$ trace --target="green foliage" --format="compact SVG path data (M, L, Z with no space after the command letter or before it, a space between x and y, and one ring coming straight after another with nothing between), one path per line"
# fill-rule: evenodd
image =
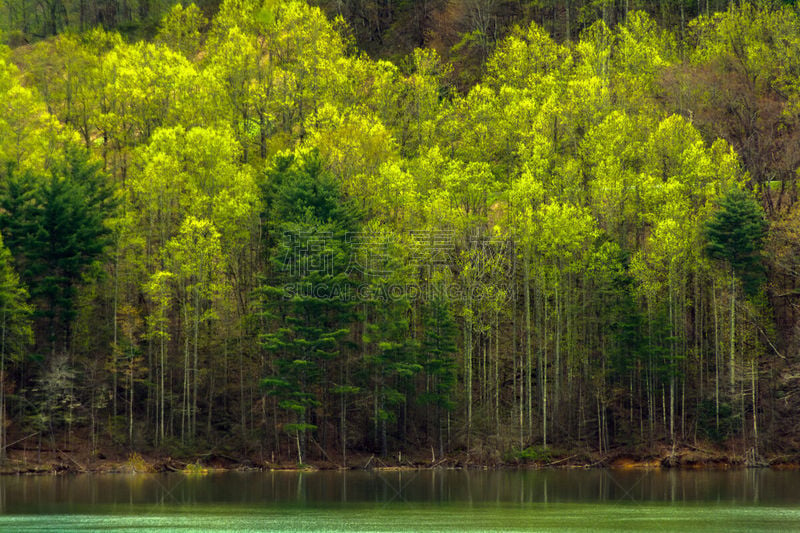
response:
M171 10L163 17L156 39L161 41L190 58L194 56L199 50L202 38L201 31L208 22L198 7L193 3L185 7L179 4L173 6Z
M308 422L312 409L320 405L320 385L326 382L325 367L339 355L341 341L348 333L348 325L355 315L353 309L355 302L348 298L351 283L347 269L353 250L345 232L356 228L357 217L343 198L331 176L323 170L315 153L303 156L285 155L277 158L264 186L264 205L268 208L269 219L278 223L271 226L272 274L261 290L265 318L272 326L260 336L263 348L274 354L274 375L262 380L262 387L278 398L280 407L292 413L297 421L293 430L304 433L313 428Z
M316 425L304 423L300 423L298 424L284 424L283 428L286 432L291 434L298 433L303 433L313 431L317 429Z
M359 215L351 204L342 201L341 193L333 175L324 169L317 154L312 152L307 154L280 154L266 172L266 178L262 186L264 202L269 228L279 228L281 224L294 224L292 223L331 225L338 232L355 231Z
M744 190L734 189L721 200L719 209L706 224L705 233L707 240L706 252L711 258L723 261L728 264L732 271L742 282L747 294L752 295L756 293L764 280L764 270L762 254L767 225L762 208L754 198Z
M32 308L27 304L28 294L13 266L13 257L0 238L0 355L3 359L3 365L8 361L21 361L33 339L31 324Z
M611 364L617 378L622 378L639 364L653 354L652 347L648 346L649 339L646 331L647 318L637 304L633 285L635 280L624 268L624 258L622 252L611 244L612 253L616 268L610 272L611 276L604 288L609 305L605 314L611 336L612 345L609 351Z
M720 403L718 407L714 401L710 399L705 399L700 403L697 421L699 434L715 443L721 443L734 434L737 426L737 421L730 404L726 402Z
M764 354L793 346L797 285L798 56L800 28L796 8L746 2L717 13L701 13L702 3L595 2L558 4L543 2L316 2L350 19L350 28L302 0L229 0L199 4L142 2L123 24L117 13L101 27L79 33L96 22L97 7L59 0L66 10L47 13L22 0L4 4L0 25L12 30L15 44L60 32L59 36L0 52L0 228L0 299L7 369L3 385L20 417L42 430L87 426L96 444L103 433L119 444L136 440L185 452L208 443L286 452L287 437L302 462L309 432L318 432L321 446L377 450L438 447L440 457L446 449L519 446L508 459L548 462L548 450L527 443L594 442L602 452L618 443L690 438L690 427L713 441L741 434L758 446L780 415L760 405L772 392L763 372L784 376ZM729 418L715 393L711 425L707 393L726 381L729 391L754 391ZM395 63L358 52L350 36L396 59ZM766 217L778 218L765 254ZM750 296L762 295L737 301L736 277ZM726 278L713 262L726 265L734 277ZM25 357L32 334L35 352Z
M440 292L434 296L423 308L424 337L420 349L419 360L426 374L435 381L431 389L419 396L419 401L426 405L433 405L440 409L451 410L456 406L453 397L457 379L455 355L457 350L456 341L458 329L449 303Z
M17 259L17 264L37 306L37 316L44 317L49 323L49 341L53 346L57 337L69 339L69 329L76 315L76 292L93 263L100 259L111 240L107 221L113 214L117 203L100 163L91 161L88 152L71 146L65 154L64 161L53 164L49 170L49 176L33 174L28 171L21 174L13 173L9 176L2 200L3 213L0 217L0 227L7 245Z
M543 447L535 446L531 446L520 450L514 450L512 453L513 458L519 461L525 462L546 463L550 462L552 459L552 450Z

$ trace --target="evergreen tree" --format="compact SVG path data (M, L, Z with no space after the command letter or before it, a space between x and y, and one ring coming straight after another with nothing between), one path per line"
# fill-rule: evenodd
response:
M420 352L420 361L430 382L426 386L426 392L420 396L421 403L435 407L437 437L440 456L444 456L444 426L442 418L444 413L449 413L455 406L453 395L457 379L457 366L455 361L457 328L450 304L443 294L436 292L423 308L424 334Z
M413 244L404 240L402 235L375 223L365 226L364 236L358 251L358 266L363 276L365 291L360 292L365 311L364 332L361 340L364 344L364 364L360 372L362 380L368 382L367 395L371 403L375 445L383 456L388 456L390 425L396 423L398 438L402 441L405 435L409 402L413 402L413 376L423 369L416 361L417 345L412 333L412 311L410 298L405 289L413 284L414 268L410 256Z
M58 344L68 351L70 338L70 327L76 315L76 291L92 264L101 257L110 240L110 231L106 222L113 212L116 204L113 193L99 162L91 161L88 151L68 146L63 159L50 167L48 176L26 172L19 174L11 172L4 193L0 199L0 229L9 249L15 258L23 279L30 290L30 295L37 308L35 315L44 319L50 351L54 353Z
M751 296L756 294L764 280L764 270L762 262L762 249L767 226L761 206L745 190L733 189L720 201L720 210L705 224L705 232L707 240L706 252L710 257L727 263L730 273L729 384L729 395L733 396L736 383L736 349L735 345L736 333L736 278L741 280L745 293Z
M388 456L388 425L399 421L398 413L406 411L400 408L406 404L410 390L410 379L423 368L414 361L415 344L410 337L409 321L408 317L409 303L404 299L392 301L378 301L374 321L368 325L363 340L371 348L365 360L372 372L372 384L375 425L379 434L380 452L383 457Z
M764 269L762 261L762 251L767 225L762 208L754 198L744 190L734 189L721 200L719 211L706 223L705 230L707 241L706 252L711 258L723 261L728 264L733 273L741 280L746 293L752 295L756 293L764 280Z
M356 215L343 198L331 176L323 170L315 153L300 156L288 155L279 156L269 171L264 189L268 220L280 222L272 224L271 247L272 272L262 289L264 316L270 325L261 335L262 346L274 355L273 374L262 380L262 386L278 399L281 408L291 413L293 422L284 425L284 430L295 437L299 462L303 461L306 433L317 428L314 409L321 405L322 392L330 385L327 381L332 373L325 371L339 354L342 340L349 332L349 325L354 318L354 299L348 297L353 285L347 271L353 250L346 234L355 230Z

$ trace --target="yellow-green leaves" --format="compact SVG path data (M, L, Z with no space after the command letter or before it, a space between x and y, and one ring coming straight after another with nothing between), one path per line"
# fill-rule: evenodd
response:
M576 46L576 53L577 57L576 68L580 77L587 78L597 77L607 84L610 74L610 63L612 51L613 35L611 31L601 19L582 32L580 40Z
M35 91L22 86L17 79L17 69L0 59L0 161L11 162L16 166L25 169L43 169L46 161L51 157L60 143L69 139L70 135L63 131L62 125L49 113Z
M420 192L413 177L401 164L395 161L390 161L381 165L374 182L370 188L372 193L368 201L373 207L376 218L384 218L392 222L399 228L411 229L417 226L419 219L419 210Z
M186 126L212 123L217 115L212 112L216 105L217 96L212 92L215 86L203 75L181 54L161 45L138 43L140 44L119 46L105 56L102 67L106 78L105 90L107 111L103 116L103 127L122 146L132 146L146 141L158 127L180 124Z
M355 109L345 112L340 112L332 106L326 104L308 120L306 128L308 134L305 144L317 149L328 170L342 179L345 191L355 197L369 196L377 192L374 181L382 164L392 161L395 157L396 144L390 132L374 117L360 113Z
M193 58L199 50L202 39L201 31L208 22L198 7L193 3L184 8L180 3L176 5L163 17L157 38L175 50L179 51L189 58Z
M643 12L637 11L628 14L626 21L617 30L613 60L613 71L615 91L622 105L629 109L646 112L652 104L651 98L656 91L659 78L667 67L676 59L676 45L673 38L668 32L661 30L653 20Z
M153 313L146 318L149 338L169 341L169 318L168 314L172 299L172 289L170 284L174 276L171 272L165 271L156 271L144 285L144 291L150 300L153 306Z
M183 283L186 291L196 292L196 298L210 299L216 297L223 290L224 286L222 275L222 251L219 233L210 221L192 216L188 216L181 225L177 235L166 245L167 263L178 278L179 282ZM193 295L185 295L192 306L200 305L199 301L193 301ZM205 312L208 318L214 317L213 311L209 307Z
M720 62L733 70L743 73L750 83L764 87L777 81L781 85L796 87L796 74L798 65L800 42L797 36L800 29L800 19L795 9L788 6L776 9L744 1L740 6L712 16L695 19L691 26L698 43L692 57L694 63Z
M534 91L539 91L541 85L548 86L555 81L566 57L566 49L554 42L550 36L539 26L533 23L524 32L520 31L501 42L495 53L490 59L487 66L489 82L496 86L509 86L520 89L528 89Z
M256 187L251 168L240 164L240 149L228 130L208 128L194 128L187 130L182 127L160 129L155 132L149 145L139 150L137 170L130 182L131 198L139 207L143 220L162 243L171 236L184 218L189 215L201 216L215 224L229 252L238 249L249 238L258 204Z
M591 215L586 209L565 203L548 203L542 205L533 215L531 233L529 237L535 251L535 256L544 262L553 263L566 270L576 272L584 268L588 257L587 252L591 249L598 234L595 221Z
M224 89L227 115L248 160L253 151L263 160L283 149L287 149L304 137L307 119L325 103L350 92L343 74L349 71L349 63L344 57L344 42L320 10L298 1L285 2L234 0L223 3L208 40L206 65Z

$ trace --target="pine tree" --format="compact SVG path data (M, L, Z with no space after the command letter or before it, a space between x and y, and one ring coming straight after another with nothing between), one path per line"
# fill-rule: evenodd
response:
M437 293L424 305L424 336L420 352L420 361L426 374L431 380L424 394L419 397L422 404L434 406L436 411L436 425L439 451L440 457L444 455L444 443L443 414L451 412L455 405L452 396L456 385L457 375L457 366L455 361L457 328L450 304L442 293Z
M71 325L76 315L76 292L90 266L101 257L110 240L110 231L106 224L116 205L112 190L99 162L91 161L87 151L70 146L65 152L63 161L51 165L49 176L30 173L10 173L4 193L0 199L0 230L9 249L15 258L23 280L30 289L30 296L36 307L35 316L43 318L51 355L59 344L68 351Z
M423 368L415 362L416 345L410 335L409 313L410 305L406 298L395 299L382 297L376 300L373 319L367 326L363 340L369 347L365 361L371 371L375 422L376 429L379 434L381 455L385 457L388 453L387 433L389 422L398 422L398 410L407 402L410 390L410 379Z
M280 407L290 413L293 421L284 425L284 430L295 437L299 463L303 460L307 432L317 429L314 409L321 405L321 396L331 373L324 371L339 354L342 339L349 333L349 325L354 318L354 299L347 297L353 286L347 271L353 249L346 234L355 230L356 215L343 198L331 176L323 170L315 154L300 156L280 156L268 173L264 196L268 221L281 221L270 227L272 272L262 290L264 317L270 326L260 335L263 348L274 354L273 367L274 373L262 380L262 387L276 397Z
M762 208L752 196L745 191L735 188L722 199L719 211L706 223L705 230L707 241L706 251L709 257L726 262L734 274L741 280L746 293L751 296L756 293L764 280L764 268L762 262L762 251L767 225Z
M745 191L735 188L723 198L720 204L720 210L704 225L707 241L706 252L710 257L727 263L730 270L730 305L729 394L733 395L735 387L736 364L735 345L736 322L735 318L736 300L736 279L741 280L745 293L751 296L757 292L764 280L764 271L762 261L762 248L767 226L761 206Z

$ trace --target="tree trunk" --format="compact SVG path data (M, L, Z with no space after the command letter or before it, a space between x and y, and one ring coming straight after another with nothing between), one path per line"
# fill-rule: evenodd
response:
M199 378L198 352L199 334L200 312L199 290L195 287L195 314L193 328L193 357L192 380L192 396L191 419L191 426L190 435L192 439L196 438L197 426L196 424L197 414L198 384Z
M0 464L4 464L6 459L6 418L5 391L6 380L5 365L6 332L7 326L7 313L5 308L2 313L2 321L0 324Z
M547 350L548 346L547 329L547 321L548 305L547 296L544 291L540 291L543 295L542 324L542 332L541 347L538 353L537 364L537 370L541 396L543 446L547 447L547 423L548 411L547 407L548 399L547 374Z
M160 412L159 429L160 437L159 442L163 444L165 433L165 385L166 363L166 342L165 335L162 333L160 340L160 392L160 396L159 400L160 404Z
M720 365L719 350L719 312L716 295L716 284L714 279L712 286L712 303L714 310L714 345L715 367L715 428L719 430L719 409L720 405L719 398L720 376L719 369Z
M674 447L675 441L675 432L674 430L675 422L675 343L672 339L670 342L670 357L669 398L669 430L670 440ZM672 285L672 281L670 278L669 297L669 320L671 335L674 340L674 306Z
M129 442L132 447L133 445L133 416L134 394L134 374L135 366L133 358L133 353L130 354L129 379L129 438Z
M530 254L529 245L526 243L524 250L523 274L525 301L525 333L526 337L525 356L525 386L527 397L527 405L528 425L529 431L532 431L533 423L532 415L533 411L532 386L532 368L533 364L530 297L531 299L530 282Z
M117 414L118 367L117 369L118 345L118 292L119 294L118 283L119 253L118 249L115 255L114 278L113 311L112 318L113 322L112 326L113 330L112 359L112 411L111 415L112 421L112 429L114 426L114 420Z
M732 400L735 390L735 278L731 269L731 289L730 299L731 303L730 316L730 344L729 379L730 395Z
M494 370L494 403L495 433L497 437L500 437L500 389L499 368L500 350L499 343L500 339L499 312L496 311L495 316L495 347Z
M751 385L752 391L751 395L753 414L753 431L754 453L754 459L758 454L758 433L757 410L757 405L756 401L757 397L757 356L753 356L751 371Z
M346 468L347 462L347 448L346 425L346 405L345 394L343 391L341 394L341 402L340 407L341 411L340 422L340 430L342 453L343 460L342 461L342 466Z
M471 441L472 417L472 352L473 348L472 343L472 318L466 317L464 327L464 347L465 369L464 384L465 390L466 412L466 429L467 449L469 452ZM468 295L468 308L471 308L471 302Z

